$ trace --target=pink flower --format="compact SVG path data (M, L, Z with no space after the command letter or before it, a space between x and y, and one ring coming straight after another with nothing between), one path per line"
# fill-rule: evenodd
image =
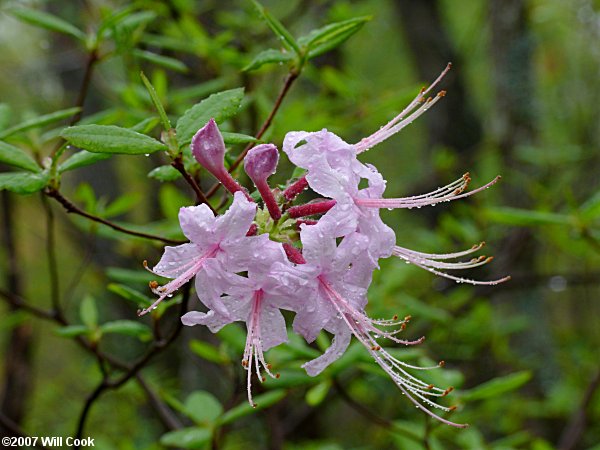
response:
M424 338L411 341L397 338L398 333L404 330L409 317L399 320L396 316L389 320L373 320L363 312L367 302L366 294L374 267L366 252L369 242L365 235L354 233L344 238L338 247L323 223L310 226L302 225L301 237L306 264L300 265L293 269L274 266L273 270L283 283L290 283L296 276L306 281L296 294L304 300L304 307L298 311L293 326L295 331L303 336L309 343L315 340L321 328L334 335L331 346L319 357L302 365L310 376L316 376L344 353L353 335L361 342L373 358L392 379L398 387L417 407L436 419L453 426L463 427L440 417L428 409L423 404L449 412L453 409L439 405L433 399L444 396L452 390L438 388L416 378L407 370L430 370L441 366L423 368L408 364L394 357L379 344L378 339L387 339L397 344L410 345L421 343ZM391 331L385 329L389 327L398 327Z
M151 283L151 288L159 297L150 307L140 312L140 316L156 308L159 303L171 295L203 269L207 261L214 258L225 266L231 273L246 270L252 258L248 251L255 237L246 237L256 213L256 204L250 203L242 192L236 192L231 206L225 214L215 217L207 205L203 205L181 208L179 215L179 219L182 230L190 242L175 247L167 246L163 256L159 262L151 271L157 275L174 279L161 287L155 282Z
M299 302L293 301L295 290L294 285L281 283L281 280L272 274L271 267L275 263L291 267L281 244L272 241L264 234L254 238L254 262L248 268L248 276L244 277L226 271L223 265L214 259L205 263L203 269L197 276L197 291L201 301L211 309L206 313L195 311L185 314L181 319L184 325L207 325L212 332L217 332L224 326L235 321L242 321L246 323L247 331L246 343L242 364L247 372L247 393L250 404L254 406L251 389L251 380L253 369L261 382L265 380L261 373L261 367L270 377L277 378L279 374L273 374L271 367L265 360L264 352L271 348L287 341L286 323L280 309L297 310Z

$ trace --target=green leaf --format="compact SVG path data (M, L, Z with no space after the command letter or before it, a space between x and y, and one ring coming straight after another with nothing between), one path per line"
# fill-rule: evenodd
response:
M296 57L292 53L274 49L269 49L262 51L254 57L252 61L241 70L246 71L250 71L255 70L265 65L275 63L281 63L288 62L294 59Z
M83 42L86 38L86 34L70 23L56 16L46 12L30 9L11 8L5 11L22 21L33 25L53 31L69 35Z
M160 210L165 218L175 220L177 219L181 208L189 205L189 198L182 194L174 185L169 184L161 186L159 193L159 202Z
M155 168L148 173L148 177L153 178L159 181L164 182L174 181L175 180L181 178L181 174L178 170L173 167L169 165L161 166Z
M168 117L156 91L154 87L145 75L141 71L140 76L150 96L151 100L160 116L163 126L164 130L169 130L172 128L171 123Z
M80 318L85 326L90 329L96 327L98 322L98 313L95 301L93 297L87 294L83 299L80 306Z
M222 414L223 410L220 402L210 393L203 391L195 391L188 396L184 404L184 414L193 420L196 424L203 425L209 425L217 419Z
M76 153L71 156L58 166L59 173L80 168L83 167L94 164L100 161L105 160L111 157L111 154L103 153L93 153L83 150Z
M301 37L298 41L299 44L305 46L308 50L308 57L312 58L331 50L341 44L362 28L365 23L371 20L371 16L364 16L330 24L316 30L311 31L308 35Z
M557 225L567 225L571 223L571 219L569 215L548 212L505 207L500 207L496 208L489 208L484 211L486 217L491 220L497 222L520 226L532 226L556 224Z
M299 56L301 56L301 50L295 39L288 30L257 1L256 0L252 0L253 3L262 19L263 19L275 34L282 42L282 44L290 50L292 50Z
M102 216L105 217L112 217L120 215L125 213L131 210L135 205L139 203L141 196L140 192L134 192L126 194L120 196L103 209Z
M138 338L142 341L147 341L152 339L152 331L148 326L140 322L125 320L118 320L101 324L100 329L104 335L110 333L126 335Z
M36 128L40 128L49 124L63 120L71 117L79 112L81 108L75 107L57 111L56 112L40 116L30 119L0 132L0 139L3 139L14 134Z
M61 327L54 330L55 334L59 336L68 338L86 334L90 331L86 326L82 325L71 325L69 326Z
M600 216L600 191L598 191L587 200L581 205L580 212L582 216L585 220L592 220Z
M501 377L496 378L481 384L478 386L462 393L461 397L466 401L479 400L497 396L506 392L517 389L526 383L531 379L532 375L531 371L521 371Z
M255 137L239 133L226 132L222 132L222 134L225 144L231 145L240 144L244 144L258 142L258 141Z
M169 432L160 437L160 442L162 445L187 449L194 449L203 447L206 444L212 439L212 429L191 427L189 428L185 428Z
M7 190L21 195L34 193L40 191L48 184L49 179L49 175L46 171L38 173L24 172L14 172L0 173L0 190Z
M150 117L141 121L135 125L129 128L139 133L146 134L150 133L161 121L161 119L156 117Z
M134 303L138 306L148 307L152 304L152 300L150 298L136 290L128 286L121 284L116 283L112 283L107 286L108 290L116 294L125 299ZM109 272L108 276L115 279L115 271L120 271L126 269L118 269L114 268L112 269L108 269L113 271L113 276ZM148 282L145 278L143 281Z
M0 163L6 164L34 172L40 172L41 169L34 159L24 151L19 148L0 141Z
M325 399L330 389L331 385L331 381L329 379L320 383L308 390L306 397L306 401L308 405L313 406L317 406L322 403Z
M217 421L219 425L225 425L234 422L239 419L248 415L253 414L263 409L267 408L280 401L286 396L286 391L283 389L278 389L254 397L254 401L257 407L252 407L248 402L244 402L224 413Z
M6 103L0 103L0 131L5 129L8 125L10 122L11 114L11 110L10 106Z
M166 150L167 146L155 139L132 130L111 125L82 125L66 128L60 135L74 146L85 149L91 152L100 153L139 154L147 154L162 150Z
M184 114L178 121L176 127L176 132L179 144L181 146L189 145L194 134L212 118L218 123L220 123L237 114L244 96L244 88L237 88L213 94L208 97L187 110Z
M205 360L213 362L219 364L228 364L231 360L225 355L216 347L206 342L198 340L191 340L189 344L190 350L197 355Z
M169 57L161 55L147 51L136 49L134 49L130 52L135 56L158 66L162 67L182 73L187 73L189 70L187 66L182 62L174 58Z

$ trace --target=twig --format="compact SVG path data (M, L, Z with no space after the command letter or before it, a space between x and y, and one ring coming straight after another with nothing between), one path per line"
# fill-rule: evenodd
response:
M168 338L158 341L153 341L146 353L139 358L134 364L128 367L126 372L120 377L114 380L110 380L106 378L103 379L87 398L79 418L75 438L82 439L85 424L92 406L104 391L118 388L137 375L140 370L155 356L171 344L179 335L183 327L182 321L178 321L174 329ZM183 298L178 316L182 316L186 312L191 288L189 282L184 289Z
M24 432L18 425L0 411L0 424L5 428L11 432L16 436L23 437L29 437L29 435ZM32 447L42 450L46 450L47 447L37 444Z
M592 379L585 392L580 406L572 414L568 424L561 436L557 448L560 450L570 450L575 449L585 430L587 420L588 410L592 400L596 392L600 387L600 369Z
M334 378L333 380L333 384L343 400L357 412L362 415L373 423L393 432L400 434L418 443L423 443L423 439L416 434L405 430L398 427L391 421L378 415L351 397L338 380Z
M69 124L71 127L80 121L83 113L83 108L87 95L91 81L94 66L99 60L98 50L94 49L89 53L86 65L82 82L77 100L75 106L80 108L79 112L70 119Z
M63 313L60 301L60 290L58 268L56 255L55 230L54 215L51 206L46 197L42 194L42 201L46 214L46 219L47 223L46 230L46 248L47 260L50 284L50 297L53 310L56 317L62 317Z
M168 430L176 430L181 428L184 426L168 407L160 398L157 393L153 390L145 379L138 373L135 377L137 382L144 391L150 403L162 422Z
M105 225L113 229L122 233L147 239L155 240L163 242L167 244L175 244L175 245L184 243L185 241L176 240L136 231L128 229L100 217L91 214L79 208L61 194L58 190L52 188L46 189L46 195L57 200L64 208L69 213L73 213L79 215L88 219Z
M270 113L263 123L260 129L255 136L257 140L261 138L270 126L284 99L292 85L299 75L296 71L291 71L287 76ZM245 156L254 145L254 143L249 143L228 169L230 173L236 169L243 160ZM211 198L220 187L220 183L215 183L209 190L206 195L207 198Z
M194 178L188 173L183 164L181 156L179 156L172 161L171 165L177 170L178 170L183 177L185 181L189 184L196 194L197 204L206 204L210 208L212 212L216 215L217 213L210 203L198 184Z

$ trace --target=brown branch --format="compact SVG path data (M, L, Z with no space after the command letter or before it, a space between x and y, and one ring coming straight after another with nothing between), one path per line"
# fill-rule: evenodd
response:
M54 215L51 206L46 197L42 194L42 201L46 214L46 252L50 285L50 295L51 303L54 313L58 317L63 317L62 308L60 304L60 293L58 267L56 255L55 234L55 228Z
M177 158L172 161L171 165L181 174L184 179L192 188L196 195L197 204L206 204L210 208L212 212L216 215L217 213L210 203L198 184L194 178L188 173L183 164L181 154Z
M48 188L45 193L50 197L58 201L68 213L73 213L79 215L95 222L103 224L119 232L130 235L147 239L160 241L169 244L175 244L175 245L184 243L185 241L171 239L146 233L136 231L128 229L102 218L89 213L79 208L61 194L58 190L52 188Z
M559 443L557 448L560 450L571 450L576 448L585 430L586 423L588 418L589 407L596 392L600 387L600 369L592 379L585 392L580 406L574 411L567 426L560 437Z
M161 421L169 431L180 429L184 426L179 420L151 387L145 379L138 373L135 377L137 382L145 393L151 405L156 412Z
M99 60L98 50L94 49L89 53L84 72L84 74L75 106L80 108L79 112L73 116L69 122L69 126L73 126L80 121L83 113L83 108L87 95L91 81L94 66Z
M380 416L366 407L358 401L354 400L337 379L334 378L332 383L344 401L357 412L375 424L390 431L401 435L419 443L423 443L423 439L416 434L397 427L393 422Z
M145 353L135 363L128 367L126 373L119 378L112 380L104 377L95 389L90 394L87 398L79 418L75 438L82 439L84 428L92 406L104 391L118 388L137 375L140 370L155 356L170 345L179 335L183 327L182 321L178 321L174 329L171 333L168 338L157 341L153 341L151 345ZM183 294L183 298L178 315L178 317L184 315L187 310L187 306L191 289L191 285L188 283L185 288Z
M8 417L1 412L0 413L0 424L6 429L10 431L13 435L26 438L30 436L23 431L19 426ZM47 447L45 447L40 444L37 444L32 447L42 450L46 450Z
M295 71L291 71L287 76L270 113L255 136L258 141L261 138L270 126L284 99L294 82L298 78L299 73ZM229 170L230 173L234 171L241 163L248 152L255 144L250 142L232 164ZM215 183L209 190L206 195L207 198L211 198L221 186L220 183Z

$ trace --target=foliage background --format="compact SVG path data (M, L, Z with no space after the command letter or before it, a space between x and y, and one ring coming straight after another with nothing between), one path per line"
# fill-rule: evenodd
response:
M600 3L590 0L293 1L263 3L296 37L331 22L372 15L361 31L340 46L310 62L290 91L264 139L280 145L286 131L328 128L353 143L385 123L451 60L455 66L443 84L449 95L419 121L365 155L388 179L387 197L420 194L469 171L478 185L501 173L503 182L470 200L422 210L383 212L385 220L396 230L399 244L423 251L452 251L486 239L495 263L472 275L485 280L511 273L512 282L484 289L451 283L399 261L385 261L370 293L369 315L412 314L409 336L428 336L419 350L401 350L405 358L421 361L444 359L448 364L435 380L457 387L451 398L459 407L452 419L473 425L464 431L426 421L356 347L317 380L302 376L298 367L312 350L299 341L268 355L283 377L260 388L275 404L259 412L238 408L239 416L223 424L221 412L244 404L243 371L238 363L244 332L233 325L215 337L205 329L185 329L170 346L121 387L106 390L93 405L84 431L103 449L161 448L182 442L164 433L187 426L199 447L313 449L444 448L503 449L600 448L599 280L600 246L600 76ZM244 86L246 95L242 112L224 125L227 130L253 135L270 111L288 70L286 63L247 72L241 71L261 50L278 47L278 41L249 1L5 1L0 14L0 93L3 127L75 105L87 59L85 47L74 38L18 21L9 8L15 6L50 12L92 35L103 20L121 9L132 22L100 47L111 55L95 65L83 112L84 121L129 127L156 114L138 74L142 69L149 77L173 118L213 92ZM159 243L121 235L65 211L42 193L23 197L3 190L2 305L0 340L3 356L3 434L14 433L6 418L28 435L73 436L85 402L103 378L94 355L60 334L61 326L10 304L16 295L45 310L59 297L67 322L89 328L113 320L136 320L134 303L124 301L116 284L133 287L146 295L141 260L157 261L162 248ZM161 182L146 176L153 168L169 161L157 152L148 157L119 155L62 176L61 192L88 211L129 226L177 237L175 218L179 206L194 203L193 192L182 181ZM149 329L102 336L100 349L131 364L151 345ZM29 150L42 163L51 151L64 122L14 135L9 143ZM47 260L48 236L54 236L59 283L58 292ZM171 308L160 321L165 329L175 326L178 314ZM291 166L281 164L277 181L287 180ZM212 179L203 175L202 188L211 187ZM143 51L171 58L159 60Z

